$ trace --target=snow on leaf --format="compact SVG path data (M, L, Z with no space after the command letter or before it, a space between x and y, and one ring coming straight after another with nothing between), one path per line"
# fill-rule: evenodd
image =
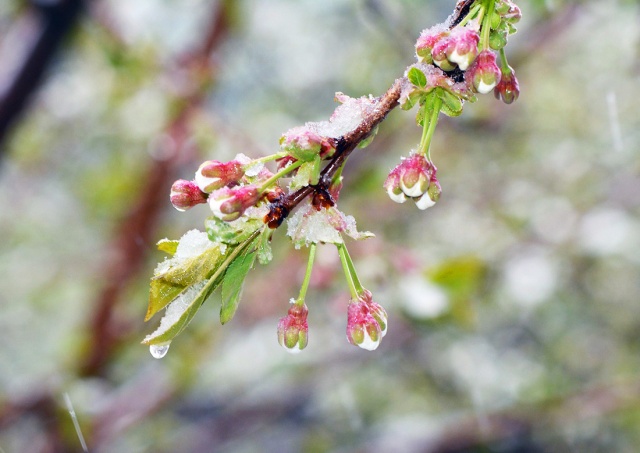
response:
M344 242L341 234L344 233L355 239L363 239L374 236L369 232L361 232L357 231L355 219L351 216L347 216L335 207L325 208L318 210L308 202L299 208L287 221L287 235L290 236L296 248L303 246L307 246L312 243L328 243L341 244Z
M178 295L168 306L158 328L144 339L142 343L150 345L165 343L170 341L182 331L191 320L210 292L207 290L210 285L206 282L200 282L191 286Z
M149 303L145 320L149 319L160 310L168 305L179 294L188 287L207 279L220 264L224 256L220 244L209 240L206 233L195 230L191 230L181 237L173 257L162 262L158 265L151 281Z

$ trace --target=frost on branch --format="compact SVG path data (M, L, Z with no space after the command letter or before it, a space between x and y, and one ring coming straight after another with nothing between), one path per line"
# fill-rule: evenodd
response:
M144 339L155 358L166 354L170 341L181 332L210 295L220 286L220 321L224 324L232 318L238 306L244 281L256 261L266 265L271 259L270 243L274 231L287 219L287 234L296 249L308 247L308 263L299 294L277 327L278 341L288 352L298 352L308 346L308 332L306 296L317 247L328 244L336 246L351 297L345 300L348 342L365 349L374 351L387 331L387 314L360 281L344 238L363 239L373 235L368 232L358 232L354 218L338 209L344 168L352 152L367 145L374 137L378 126L392 109L399 106L405 111L417 107L415 120L422 129L419 145L392 170L382 185L392 200L399 203L412 199L420 210L434 206L442 192L432 157L431 144L441 113L453 117L461 115L466 102L474 102L477 96L493 91L496 98L508 104L518 99L519 87L514 70L508 65L504 48L521 16L519 8L510 0L461 0L447 22L423 30L415 44L416 59L381 97L352 98L338 91L334 99L340 103L328 120L293 127L281 136L278 151L271 155L253 159L240 153L230 162L208 160L200 165L192 181L178 180L172 187L170 200L177 209L184 210L200 205L207 205L211 213L205 221L206 233L192 230L177 241L162 240L157 248L173 256L158 265L152 278L147 320L164 308L165 312L158 328Z

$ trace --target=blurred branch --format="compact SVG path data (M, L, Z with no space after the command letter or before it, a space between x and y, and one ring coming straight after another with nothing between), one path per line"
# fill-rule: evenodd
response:
M20 116L32 95L37 89L63 42L73 29L84 7L84 0L33 0L29 11L13 27L9 33L12 38L6 40L0 52L0 61L5 65L9 62L9 68L5 67L0 75L0 158L6 148L5 143L10 128ZM24 54L16 58L12 55L16 50L13 44L17 44L18 48L24 49ZM10 64L15 59L14 66Z
M167 201L170 184L175 177L173 170L180 159L189 136L189 125L193 115L197 110L210 86L215 75L209 63L210 55L224 40L229 29L233 1L215 2L209 24L199 49L189 52L177 60L181 67L190 68L199 83L194 84L192 91L184 95L184 99L178 99L180 107L173 120L165 127L164 136L168 139L161 141L160 147L167 147L156 154L167 158L154 160L148 170L143 190L118 228L110 248L114 257L107 266L103 274L106 284L93 304L94 308L88 328L90 337L88 350L79 370L81 375L99 375L103 374L111 356L129 329L117 321L114 311L129 283L137 278L149 250L148 245L152 240L160 215ZM202 70L206 71L203 77Z

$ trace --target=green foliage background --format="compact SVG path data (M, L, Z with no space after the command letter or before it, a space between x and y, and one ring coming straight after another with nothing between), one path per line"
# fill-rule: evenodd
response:
M91 451L118 452L383 451L555 451L633 452L640 443L640 158L638 4L633 2L519 1L524 18L506 50L520 80L521 99L508 107L484 95L458 118L441 118L431 151L444 192L437 206L425 212L391 202L381 187L388 171L420 141L412 113L392 111L371 146L354 154L347 165L340 207L378 237L349 246L362 280L389 314L389 333L375 353L358 350L345 341L347 291L334 247L321 247L308 298L310 346L300 355L289 356L276 342L276 324L299 289L306 257L288 244L283 232L275 233L273 263L250 272L237 317L221 328L216 303L204 307L161 362L138 342L156 326L143 324L150 275L161 256L153 242L202 227L207 208L177 213L166 199L154 237L138 244L145 268L121 289L112 313L119 339L100 373L81 373L81 362L92 345L90 320L105 282L105 268L118 265L114 236L146 184L152 164L168 157L156 151L170 138L166 128L183 108L192 75L180 60L201 41L213 2L201 0L123 2L103 0L84 20L13 135L0 171L0 333L0 447L4 452L51 451L53 431L67 452L81 449L63 395L68 394ZM210 61L216 76L207 82L204 101L190 121L186 151L173 168L176 178L189 178L203 159L231 159L238 151L254 157L277 150L280 133L306 121L326 119L332 111L335 90L354 96L383 93L413 60L413 42L422 29L444 20L453 8L453 1L231 1L230 30ZM15 404L50 394L55 409L44 418L28 410L12 420ZM0 26L6 31L23 12L19 6L0 6Z

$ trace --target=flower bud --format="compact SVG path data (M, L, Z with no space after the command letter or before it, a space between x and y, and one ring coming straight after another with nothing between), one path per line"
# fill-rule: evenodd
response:
M497 99L502 100L506 104L510 104L519 98L519 84L514 71L509 65L508 67L508 71L502 71L502 75L500 81L494 90L494 95Z
M207 199L206 194L202 192L194 181L189 181L180 179L174 182L171 188L170 197L171 202L176 209L180 211L184 211L198 204L206 203Z
M244 174L243 166L239 161L235 160L226 163L215 161L206 161L201 164L195 175L195 181L198 186L203 192L210 193L215 190L226 186L232 183L237 183Z
M298 353L307 346L308 340L308 325L307 321L308 309L305 304L299 305L295 304L295 299L291 300L292 306L289 308L287 316L280 319L277 329L278 340L279 344L285 348L289 353Z
M365 291L365 294L361 295L359 299L350 301L347 314L347 338L350 343L370 351L375 350L379 345L382 338L386 333L387 329L387 316L385 310L378 304L372 301L370 292Z
M456 27L451 31L449 35L440 39L434 46L432 52L434 63L446 71L450 71L457 66L464 71L472 64L477 55L477 48L479 41L479 35L477 31L469 27Z
M421 154L414 154L405 159L389 173L388 177L384 184L384 187L392 200L396 202L401 203L405 201L407 197L416 199L422 196L428 189L432 179L437 171L436 167Z
M496 57L494 53L488 50L483 50L477 57L475 61L465 73L465 80L473 90L481 94L488 94L500 81L501 73L496 63Z
M423 30L415 45L416 53L419 62L423 62L431 65L434 61L432 54L432 51L437 42L448 35L448 31L444 27L435 26L428 29Z
M232 221L238 219L244 212L248 208L255 205L260 198L260 194L258 190L255 186L240 186L232 188L224 187L211 193L209 197L209 204L214 216L224 221Z
M335 148L329 139L321 136L315 132L304 126L300 126L291 129L284 134L280 140L281 148L295 158L306 162L314 160L318 154L321 158L330 157L335 152Z

